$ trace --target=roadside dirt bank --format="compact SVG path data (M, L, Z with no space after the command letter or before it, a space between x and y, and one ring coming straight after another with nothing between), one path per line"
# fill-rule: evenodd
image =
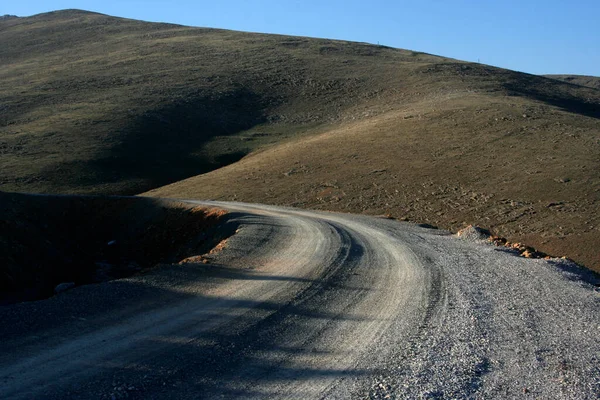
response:
M124 197L62 196L42 196L0 192L0 305L46 298L74 286L105 281L134 275L163 262L172 263L207 252L228 235L218 229L225 214L223 210L192 205L176 201L144 198Z

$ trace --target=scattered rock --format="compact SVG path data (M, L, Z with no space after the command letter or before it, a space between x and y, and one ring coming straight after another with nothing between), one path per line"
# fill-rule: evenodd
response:
M502 237L496 236L491 236L489 239L494 245L499 246L505 246L507 242L507 239Z
M556 182L561 183L567 183L571 181L571 179L567 177L563 177L565 178L559 178L555 179Z
M93 278L95 282L101 282L105 281L110 280L111 272L113 269L113 265L105 262L96 262L95 264L96 270L94 273L94 278Z
M130 262L128 265L128 269L132 270L133 271L141 271L143 268L136 262Z
M512 247L513 249L521 251L525 251L526 250L525 246L520 243L517 242L513 243L512 244L507 242L506 246L508 247Z
M178 265L193 264L206 264L210 261L207 259L202 255L194 255L196 256L191 256L179 261Z
M533 254L529 249L527 249L521 253L522 256L526 258L533 258L533 256L534 252Z
M488 240L494 244L494 245L502 247L506 247L514 250L519 253L520 256L527 258L542 258L547 260L553 258L546 254L531 247L523 245L522 243L516 242L513 243L504 238L497 236L491 236Z
M95 262L95 266L100 269L109 270L113 267L112 264L105 262Z
M488 240L492 237L491 233L487 230L483 228L474 225L470 225L465 228L457 232L457 236L467 240Z
M66 283L62 283L56 286L54 290L55 294L57 294L68 290L74 287L76 283L72 282L64 282Z

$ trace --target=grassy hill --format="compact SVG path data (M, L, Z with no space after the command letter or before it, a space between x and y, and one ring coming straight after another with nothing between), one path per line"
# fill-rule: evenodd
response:
M551 254L566 255L600 270L600 142L600 90L547 78L410 51L352 42L258 34L140 22L73 10L29 17L0 19L0 190L38 192L124 194L142 193L159 196L237 200L376 214L385 214L454 229L469 223L479 224L513 240L521 240Z
M79 11L69 10L22 18L12 18L0 21L0 102L2 109L0 120L1 184L4 189L25 191L132 194L214 169L237 160L256 148L329 125L384 111L407 96L419 96L431 82L419 73L408 83L403 76L439 57L357 43L255 34L140 22Z

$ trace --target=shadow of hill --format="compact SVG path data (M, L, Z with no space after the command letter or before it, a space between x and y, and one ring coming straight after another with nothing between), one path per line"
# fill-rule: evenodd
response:
M266 301L215 296L210 297L184 290L192 281L208 281L214 283L236 279L274 279L267 275L258 277L250 272L241 270L233 276L206 276L205 268L190 266L182 267L165 266L151 272L152 277L171 282L170 288L149 284L153 280L120 280L106 284L89 286L71 291L41 302L25 303L0 308L0 316L4 322L0 330L0 336L7 340L21 340L25 331L29 338L22 343L24 349L35 344L39 335L56 330L78 332L78 336L97 332L98 326L90 321L102 321L103 315L120 316L124 320L144 314L149 316L169 303L178 307L178 312L169 314L169 320L179 320L181 330L162 333L160 325L149 325L127 354L113 354L110 361L96 360L93 366L103 372L92 377L98 387L113 388L115 378L136 387L130 398L145 398L149 394L194 394L194 398L213 398L221 396L269 395L254 391L291 380L298 381L317 379L359 378L370 375L373 371L365 368L332 368L328 366L283 364L282 359L295 356L316 358L328 355L328 351L304 346L300 343L290 344L282 340L306 324L316 324L326 329L330 321L360 322L365 319L331 310L316 312L312 303L322 301L310 295L296 299L274 299ZM309 289L316 286L323 295L327 293L321 280L298 282L292 277L278 276L277 280L306 284ZM216 324L210 329L203 328L213 321L219 322L226 314L232 314L231 320L225 325ZM70 376L59 390L68 392ZM90 393L80 392L83 398ZM353 292L358 289L343 289Z
M87 161L71 161L63 163L59 167L45 172L51 179L57 179L61 171L69 171L70 184L81 185L95 185L99 183L113 183L121 181L138 181L138 185L118 194L133 194L207 172L238 161L251 150L224 148L218 156L201 154L204 145L215 137L234 135L266 122L265 109L269 105L269 101L249 89L241 87L219 93L203 93L181 94L180 100L169 102L162 107L145 113L133 121L121 132L115 132L114 136L119 142L103 152L97 158Z
M549 78L478 64L471 64L452 62L442 62L421 67L419 71L425 74L429 74L437 79L442 78L447 80L446 76L454 76L469 82L477 82L486 86L492 83L488 90L494 91L502 87L508 96L517 96L542 102L552 106L558 107L568 112L594 118L600 118L600 97L596 89L581 86Z
M72 282L76 285L83 285L131 276L153 267L158 263L184 258L193 254L202 254L212 248L221 240L233 234L236 224L228 223L223 211L211 210L189 204L138 197L50 196L36 196L0 192L0 305L45 298L52 296L57 285L64 282Z
M592 93L594 89L580 88L573 85L542 77L532 75L524 74L511 73L508 80L503 85L510 95L524 97L542 102L562 109L568 112L593 118L600 119L600 98L598 98L597 93ZM590 97L586 98L582 96L582 91L589 91ZM576 96L569 91L575 88L579 89Z

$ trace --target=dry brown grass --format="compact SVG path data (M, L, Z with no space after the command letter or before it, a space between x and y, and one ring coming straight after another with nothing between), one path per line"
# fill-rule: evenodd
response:
M141 22L72 10L0 21L0 179L0 189L9 191L117 194L133 194L214 169L235 161L247 153L291 137L308 134L334 122L379 111L398 90L385 91L392 81L404 93L407 75L416 68L441 58L378 46L339 41L256 34ZM410 91L420 90L414 85Z
M527 99L466 93L449 101L439 100L406 111L400 110L355 123L342 125L318 136L284 144L247 157L239 162L216 171L151 191L149 195L259 202L377 215L390 214L397 218L428 223L453 230L472 224L483 226L515 242L524 242L548 254L568 256L596 270L600 270L599 238L600 216L598 161L600 132L596 119L567 112ZM417 113L419 117L406 119L408 113Z
M546 75L547 77L576 85L588 87L596 89L600 89L600 77L580 75Z
M393 216L455 230L471 223L490 229L513 242L524 242L550 254L565 255L600 270L600 222L600 91L561 81L404 50L351 42L244 33L138 22L82 12L71 11L0 22L0 100L3 108L0 119L0 188L4 190L93 193L137 193L209 171L213 171L151 191L151 195L248 201Z

